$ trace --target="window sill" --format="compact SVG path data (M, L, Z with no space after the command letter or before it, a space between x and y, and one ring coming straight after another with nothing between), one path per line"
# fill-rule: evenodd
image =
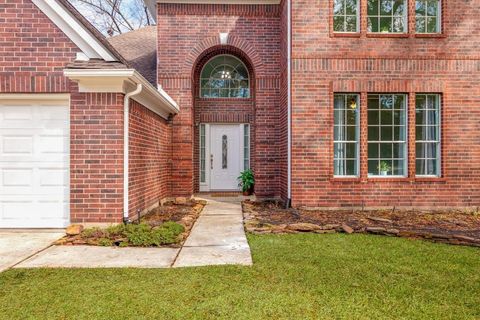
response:
M419 33L415 33L414 36L416 38L446 38L446 35L442 33L424 33L426 34Z
M329 180L332 182L361 182L361 178L357 176L334 176Z
M250 102L254 100L252 97L246 98L224 98L226 97L218 98L210 98L198 97L195 99L203 101L236 101L250 101Z
M445 182L448 180L444 177L434 176L417 176L416 178L415 176L415 181L418 182Z
M330 35L332 35L332 37L345 38L360 38L361 36L362 35L358 32L354 33L352 32L348 32L342 33L334 32Z
M410 35L407 33L367 33L366 36L368 38L408 38Z

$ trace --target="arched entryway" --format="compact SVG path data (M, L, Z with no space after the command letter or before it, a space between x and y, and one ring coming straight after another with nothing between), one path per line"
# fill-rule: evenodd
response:
M195 128L194 132L195 184L195 191L205 192L214 191L239 191L237 178L242 171L254 168L255 161L254 157L255 91L255 84L254 71L248 58L238 49L223 46L208 50L197 61L193 74L194 83L193 87Z

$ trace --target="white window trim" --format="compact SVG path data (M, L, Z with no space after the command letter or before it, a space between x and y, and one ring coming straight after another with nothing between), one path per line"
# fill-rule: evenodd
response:
M438 157L437 158L437 174L433 175L420 175L415 172L415 176L421 178L437 178L442 177L442 149L442 95L435 93L419 93L415 95L415 99L417 95L435 95L438 97L437 102L438 113L437 116L438 130L437 153ZM431 143L433 141L425 141L421 140L419 141L415 139L415 147L417 142ZM415 160L417 160L416 153L415 155ZM416 109L416 104L415 107Z
M405 134L406 139L402 141L371 141L367 139L367 164L370 159L368 156L368 145L370 142L375 143L382 143L382 142L386 143L390 142L391 143L404 143L404 165L403 169L405 174L403 175L389 175L385 176L379 175L373 175L369 173L367 175L368 178L382 179L399 178L407 178L409 173L408 174L408 170L409 164L408 166L409 156L408 158L409 150L409 125L408 127L409 121L408 122L409 114L409 95L401 93L370 93L367 95L403 95L405 103ZM368 124L368 118L367 121L367 130L368 132ZM368 101L367 103L367 113L368 111Z
M409 20L409 12L408 5L410 0L404 0L405 6L405 13L403 17L404 23L405 28L404 28L403 32L385 32L379 31L375 32L371 31L368 31L368 21L369 17L375 17L379 19L381 18L379 17L385 17L380 15L379 11L377 15L369 15L367 10L367 13L366 11L367 24L366 26L368 35L369 34L398 34L400 35L409 33L409 24L408 26ZM391 15L392 19L396 16ZM366 0L367 2L370 0Z
M345 17L350 15L342 14L344 15L338 15L332 14L332 28L334 33L337 34L355 34L360 33L360 15L361 17L360 12L361 8L360 7L360 1L362 0L356 0L357 2L356 24L356 31L335 31L334 28L334 18L337 16ZM334 4L335 4L334 0L331 2ZM333 8L330 9L333 10ZM344 1L346 0L341 0Z
M333 146L334 148L336 143L356 143L356 157L355 161L357 161L356 171L356 175L336 175L334 174L333 178L356 178L360 177L361 165L360 157L361 139L360 135L361 133L360 127L361 125L361 99L360 94L356 93L334 93L334 98L336 94L337 95L357 95L357 108L358 112L356 122L356 129L357 141L340 141L333 139ZM335 106L333 109L335 113ZM335 162L335 155L333 159ZM335 166L333 163L334 167L335 172ZM333 127L335 127L335 123L334 125Z
M231 100L240 99L251 99L252 97L252 79L249 71L244 61L243 61L239 58L233 55L229 54L221 54L213 57L208 60L203 66L200 72L199 81L199 97L202 99L233 99ZM249 92L248 97L206 97L202 96L202 87L201 83L203 78L202 77L203 72L207 65L213 60L219 57L220 56L227 56L232 57L242 63L246 71L247 71L248 81Z
M438 5L437 18L437 27L438 31L434 32L418 32L416 29L416 20L417 16L416 13L414 18L415 20L415 33L417 34L424 35L435 35L440 34L443 32L442 27L443 7L443 5L442 0L438 0ZM418 0L415 0L415 7L416 5L416 1Z

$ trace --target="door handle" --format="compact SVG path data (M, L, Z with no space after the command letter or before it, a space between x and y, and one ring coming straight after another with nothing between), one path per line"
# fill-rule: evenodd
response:
M213 154L210 155L211 170L213 170Z

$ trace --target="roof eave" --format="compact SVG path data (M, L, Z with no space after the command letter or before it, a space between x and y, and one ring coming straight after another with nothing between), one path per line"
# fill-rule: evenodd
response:
M143 105L147 108L166 119L172 114L178 114L180 110L178 104L162 89L157 89L140 74L135 69L64 69L64 76L78 83L80 92L106 92L111 93L120 92L125 94L133 90L135 85L142 84L144 90L138 95L131 98Z

